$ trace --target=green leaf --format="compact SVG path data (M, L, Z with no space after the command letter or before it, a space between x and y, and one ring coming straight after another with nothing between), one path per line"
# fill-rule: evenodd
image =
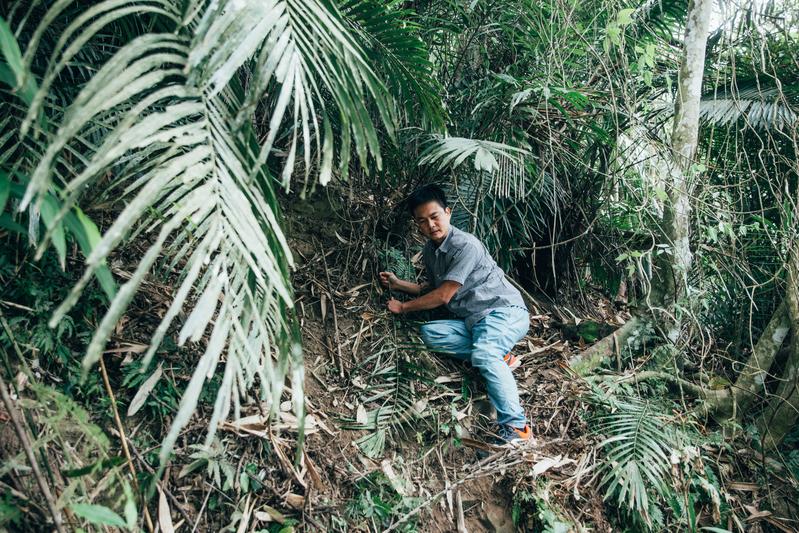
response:
M121 464L125 461L123 457L116 457L108 459L102 459L89 465L75 469L64 470L62 473L65 477L71 478L78 477L92 473L98 472L104 472L109 469Z
M99 243L101 239L101 235L97 227L91 219L79 208L75 207L73 212L68 213L64 218L64 223L77 242L84 256L89 257L94 249ZM97 268L94 273L109 301L112 301L116 294L117 287L111 272L104 260Z
M137 521L138 519L138 515L135 498L130 486L127 481L124 481L123 487L126 499L124 509L126 524L127 528L133 532L136 528Z
M3 228L7 230L24 236L27 232L25 228L15 221L9 213L0 213L0 228Z
M629 25L632 21L632 13L636 10L633 8L627 8L619 11L617 18L617 23L621 26Z
M117 527L126 527L126 521L116 513L105 506L92 504L73 504L69 507L75 514L93 524Z
M0 17L0 49L7 63L15 75L16 81L14 88L19 87L22 83L25 71L23 65L21 51L10 27L3 17Z
M0 212L4 211L6 203L9 197L11 188L10 185L10 177L7 173L0 171Z
M51 194L46 194L41 205L41 215L44 222L48 229L52 231L52 242L57 252L62 269L65 268L66 246L65 234L63 225L59 222L55 222L55 220L60 208L59 202Z
M35 95L37 88L36 82L33 76L28 72L26 77L26 72L18 44L10 28L5 20L0 16L0 50L6 62L0 61L0 80L8 85L23 101L29 105L31 104ZM44 123L42 113L39 117L41 125Z

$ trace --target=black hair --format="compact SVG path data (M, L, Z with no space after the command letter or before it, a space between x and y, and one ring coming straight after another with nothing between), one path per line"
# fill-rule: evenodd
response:
M432 201L437 202L442 208L446 209L448 206L446 196L442 188L434 184L428 184L418 188L411 193L406 200L406 206L411 215L413 215L416 208Z

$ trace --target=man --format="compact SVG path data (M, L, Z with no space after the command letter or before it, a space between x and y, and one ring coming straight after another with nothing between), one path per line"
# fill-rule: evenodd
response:
M531 438L531 432L519 400L518 390L512 371L519 363L510 353L515 345L529 330L529 315L521 295L505 278L504 273L488 253L484 245L474 236L450 225L451 212L442 189L434 185L428 185L415 190L407 200L407 205L421 233L429 239L422 251L428 282L421 285L400 279L392 272L380 272L380 280L385 287L418 296L406 303L390 298L388 308L392 313L399 314L432 309L444 305L459 319L452 320L434 320L421 326L421 336L428 348L471 363L485 379L488 395L497 412L500 444L518 444Z

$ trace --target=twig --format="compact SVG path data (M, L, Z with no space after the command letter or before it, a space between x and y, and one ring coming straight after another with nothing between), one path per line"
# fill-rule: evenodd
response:
M49 487L41 473L26 433L18 417L12 401L9 395L5 381L0 374L0 393L2 400L9 415L12 420L19 439L29 461L37 483L42 494L46 501L49 510L52 516L55 529L60 533L66 533L54 499Z
M458 533L467 533L467 529L465 523L465 519L462 500L461 492L458 488L455 493L456 519L456 525Z
M411 518L443 496L448 491L456 489L461 485L470 480L479 478L479 477L496 473L498 467L492 463L482 463L481 467L473 470L468 474L432 496L404 515L390 527L383 532L388 533L394 531ZM519 458L502 465L504 469L525 462L524 458ZM492 460L493 457L487 458Z
M102 377L107 392L109 396L116 425L119 432L123 450L132 478L132 482L137 493L141 495L136 472L128 447L126 434L125 434L118 411L117 405L113 391L111 387L104 361L102 354L99 360ZM155 530L146 502L142 504L146 523L149 531L153 533Z
M319 247L323 262L327 284L327 291L330 296L330 301L333 314L333 325L334 329L333 333L334 341L336 345L336 350L334 354L339 372L340 378L344 379L345 377L341 348L341 344L339 340L339 335L337 315L337 310L334 299L334 295L328 267L326 260L325 252L320 243L317 243Z
M197 522L193 521L183 507L181 503L167 487L160 483L159 487L162 492L169 498L176 507L178 511L188 524L196 528ZM155 475L155 470L149 465L142 455L131 442L129 446L131 450L138 460L151 475Z
M195 532L197 527L199 524L204 512L212 490L208 490L202 504L197 516L197 519L192 526L191 533Z

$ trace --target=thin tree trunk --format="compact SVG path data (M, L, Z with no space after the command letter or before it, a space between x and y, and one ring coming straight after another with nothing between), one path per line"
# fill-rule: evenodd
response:
M699 121L699 109L706 48L712 5L712 0L690 0L684 42L684 50L679 72L672 137L672 147L675 163L670 170L666 185L669 198L665 203L662 224L662 238L670 249L670 253L662 253L654 258L653 297L655 325L673 342L677 340L681 326L676 304L685 294L687 275L693 262L690 247L690 169L697 149ZM621 339L626 339L649 321L642 318L631 320L611 336L607 337L570 361L570 366L582 375L587 374L604 362L613 352L614 347L618 347Z
M758 395L766 395L765 379L791 327L791 323L785 301L778 306L754 347L735 383L730 387L719 390L710 389L690 382L675 374L658 370L641 372L621 379L622 381L660 379L682 387L686 393L704 400L697 410L704 416L710 416L720 421L732 418L740 420ZM796 385L796 373L793 378Z
M718 420L725 420L733 417L739 419L743 415L759 393L765 395L765 378L791 327L791 322L785 301L779 305L754 347L751 354L732 387L719 390L709 390L704 394L705 404L704 411Z

